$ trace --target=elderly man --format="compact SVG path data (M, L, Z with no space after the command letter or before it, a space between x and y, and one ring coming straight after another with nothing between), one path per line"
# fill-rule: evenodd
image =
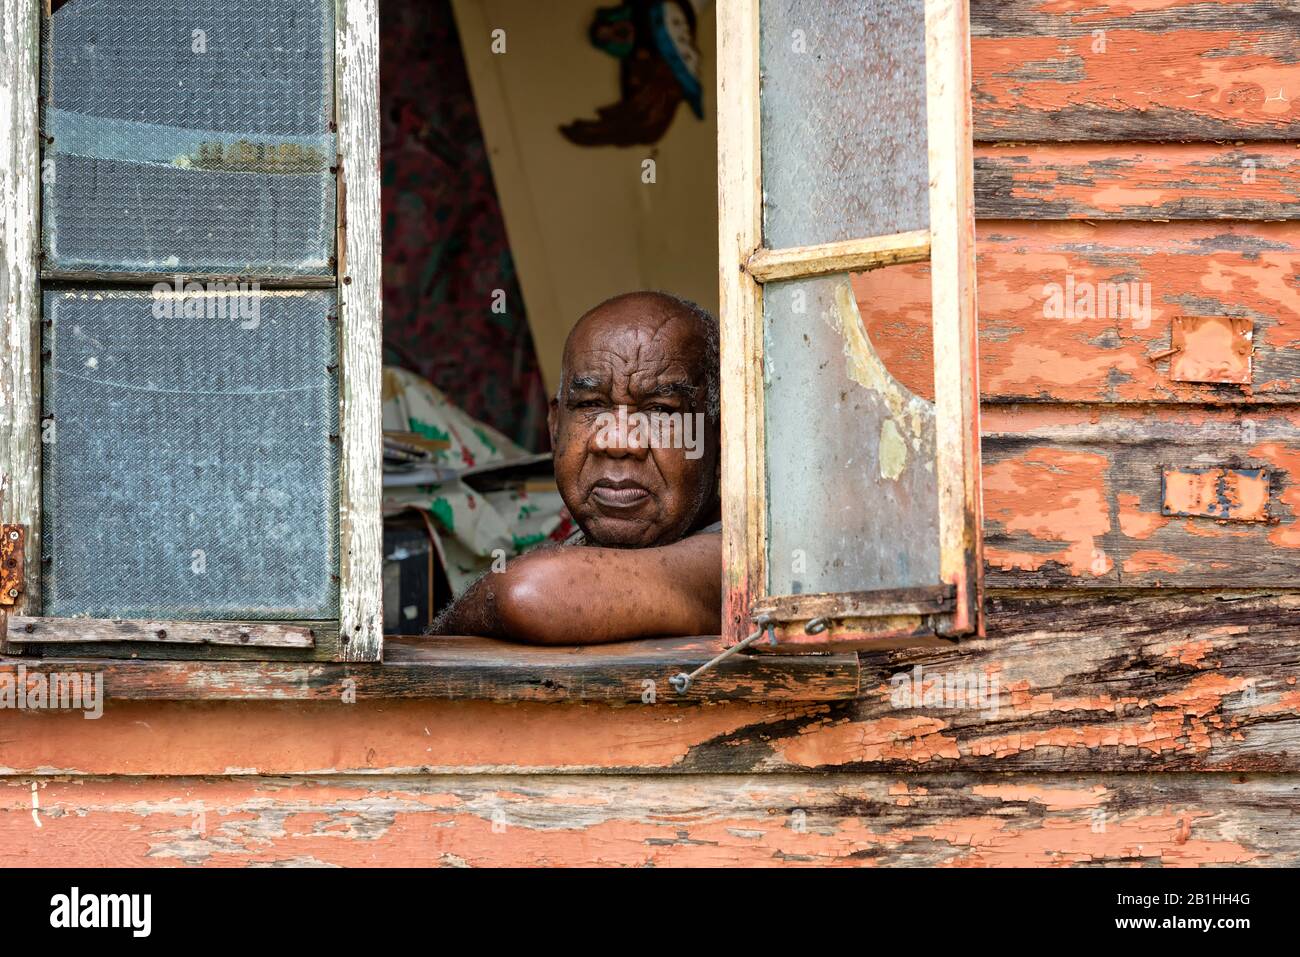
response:
M719 633L721 610L721 574L718 326L714 318L694 304L663 293L637 291L598 304L580 319L566 341L559 389L548 410L557 484L567 508L580 528L564 545L531 551L475 582L431 627L432 634L487 635L547 645L602 643L626 639Z

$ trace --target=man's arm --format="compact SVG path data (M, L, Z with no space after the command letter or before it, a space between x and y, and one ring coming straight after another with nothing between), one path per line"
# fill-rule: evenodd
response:
M471 587L433 624L432 635L480 635L546 645L595 644L628 639L720 633L721 622L721 534L710 533L692 536L668 546L634 549L564 546L533 551L510 562L502 573L487 573Z

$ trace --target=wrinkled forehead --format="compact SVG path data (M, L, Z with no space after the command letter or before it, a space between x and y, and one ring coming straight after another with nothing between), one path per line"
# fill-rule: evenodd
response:
M575 382L615 393L638 394L653 390L669 382L696 388L704 386L705 342L692 321L679 316L631 315L626 311L613 315L594 314L585 317L569 336L564 355L564 386L570 389Z

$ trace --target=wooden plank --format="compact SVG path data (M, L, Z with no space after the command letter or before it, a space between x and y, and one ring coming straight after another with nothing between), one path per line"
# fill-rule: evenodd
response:
M251 647L312 648L315 642L315 631L309 626L256 621L240 622L158 621L10 616L7 640L12 643L35 643L54 645L72 645L109 642L136 642L148 644L222 645Z
M598 777L487 775L448 777L411 776L180 779L122 778L94 782L41 779L37 798L28 779L5 778L0 796L0 865L13 867L162 866L652 867L783 866L806 868L880 866L986 867L1298 865L1300 857L1293 821L1300 808L1300 780L1293 776L1161 775L870 775L842 773L817 777L790 775L738 782L725 774L668 780L627 775Z
M0 659L0 675L17 673L84 672L103 674L106 696L134 700L293 700L430 699L525 701L598 701L641 704L711 701L827 701L851 699L857 693L858 660L853 654L782 657L735 655L698 678L686 695L676 695L667 681L672 675L698 667L722 650L718 637L652 640L570 648L531 647L478 638L440 638L406 639L389 637L383 665L349 665L326 663L214 662L65 658L48 660Z
M983 403L1066 402L1144 403L1157 402L1232 404L1294 403L1300 395L1300 305L1293 279L1300 267L1300 223L1173 223L1160 226L1115 222L1024 223L980 223L978 244L979 378ZM854 291L875 348L895 377L920 396L932 397L929 268L911 264L854 276ZM1175 316L1236 316L1254 326L1251 385L1175 382L1170 375L1171 327Z
M971 7L976 138L984 141L1281 140L1300 138L1300 113L1294 109L1300 78L1295 52L1300 43L1300 23L1290 5L1267 0L1170 0L1156 4L1047 3L1042 0L973 0Z
M812 703L781 697L779 682L722 706L675 706L671 694L617 708L581 702L573 677L537 672L517 680L521 699L509 704L439 697L432 673L408 700L368 699L364 675L375 666L314 665L279 674L257 665L211 671L196 664L114 663L102 682L109 699L100 720L86 721L80 711L8 711L0 766L11 774L144 775L300 774L469 773L505 768L528 773L746 774L745 786L774 774L803 771L1000 772L1020 770L1059 774L1156 771L1300 772L1300 591L1210 592L995 594L988 601L986 638L965 638L955 647L862 656L861 690L856 700ZM340 705L345 688L322 677L342 670L357 679L357 703ZM447 677L447 694L474 694L470 681L453 671ZM64 665L61 672L96 670L103 662ZM193 698L173 703L120 698ZM203 701L222 696L265 700Z
M752 748L748 761L766 767L1009 771L1034 769L1068 774L1101 770L1295 770L1300 759L1300 696L1297 691L1300 594L1230 593L1154 594L1138 597L1066 595L993 596L988 603L988 638L963 641L956 650L903 652L864 663L862 699L821 720L796 719L779 729L771 723L726 737L732 749ZM694 756L698 766L711 766L721 751L703 746Z
M987 571L990 587L1300 587L1300 409L1258 408L1242 413L1221 409L986 408L983 446L984 510ZM1238 495L1251 501L1223 517L1181 516L1165 512L1165 472L1171 468L1186 471L1211 468L1265 476Z
M1279 220L1300 218L1300 152L1295 144L1254 143L1241 146L1210 144L1055 143L1037 144L980 145L974 153L977 216L988 219L1071 219L1147 221L1178 220Z
M935 386L936 470L938 491L939 577L956 588L955 609L943 633L958 635L981 629L983 572L980 518L979 390L977 374L976 242L971 142L970 45L967 0L925 0L927 112L933 372Z
M904 233L784 249L760 249L747 259L744 269L759 283L874 269L896 264L927 261L930 255L930 230L916 230Z
M340 487L340 655L347 661L376 661L382 657L381 388L382 364L381 329L381 266L378 20L377 0L339 0L336 40L336 109L342 182L340 216L344 225L345 246L340 251Z
M6 613L31 613L40 609L40 505L39 344L40 340L39 243L40 163L38 133L39 6L29 0L0 0L0 523L25 525L25 587L16 604L0 611L0 632Z
M765 589L765 471L762 438L762 372L761 287L742 267L761 244L761 196L759 118L759 51L758 0L733 0L717 7L718 67L717 72L720 325L722 382L721 439L721 492L723 523L722 548L724 602L721 632L728 643L737 643L749 633L751 604Z

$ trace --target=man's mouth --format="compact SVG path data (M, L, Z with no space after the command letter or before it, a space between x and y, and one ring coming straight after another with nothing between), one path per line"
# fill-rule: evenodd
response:
M630 508L638 505L650 498L650 493L644 486L629 480L600 480L593 487L591 495L600 505L615 508Z

